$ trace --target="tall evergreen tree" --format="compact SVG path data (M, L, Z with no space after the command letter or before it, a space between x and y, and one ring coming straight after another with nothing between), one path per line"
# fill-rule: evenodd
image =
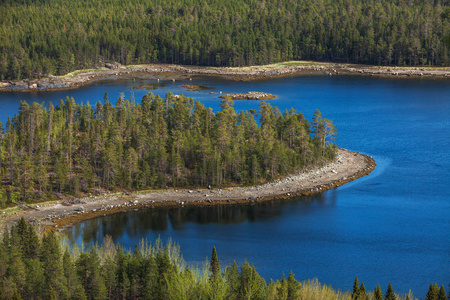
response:
M351 296L353 300L354 299L358 299L358 298L360 294L360 287L357 275L355 278L353 287Z
M288 299L288 283L283 272L280 282L279 286L277 289L277 295L279 300L284 300Z
M287 280L288 282L288 290L287 299L290 300L298 299L298 292L299 292L301 288L301 284L295 279L294 274L291 270Z
M42 242L42 246L41 259L43 266L45 277L45 288L48 292L47 297L50 298L52 297L57 298L66 298L69 292L67 288L67 280L63 272L62 256L61 253L60 244L53 231L44 236Z
M211 278L213 279L220 275L220 266L219 261L216 250L215 246L213 246L212 254L211 257L210 266Z
M441 300L446 300L446 293L443 285L442 284L439 290L438 298L436 299Z
M389 283L386 293L384 297L384 300L396 300L397 298L392 287L391 283L389 281Z
M374 290L373 296L374 300L382 300L383 298L383 296L380 285L378 285Z
M436 300L438 299L439 289L437 283L433 283L435 284L430 284L428 291L425 298L427 299L425 300Z

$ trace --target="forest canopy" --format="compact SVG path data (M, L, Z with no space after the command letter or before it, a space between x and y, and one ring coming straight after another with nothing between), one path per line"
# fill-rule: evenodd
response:
M303 0L299 1L285 0L274 1L256 0L136 0L132 1L118 0L2 0L0 7L0 79L22 79L67 73L73 70L103 66L104 62L113 61L125 64L156 63L169 63L216 66L239 66L271 63L289 60L308 60L357 63L380 65L450 65L450 31L450 8L448 0L372 0L368 1L352 0Z
M215 113L198 101L170 93L164 99L151 93L144 96L139 104L121 97L113 105L105 93L103 104L99 101L94 107L76 103L73 98L67 98L58 105L21 102L18 115L8 119L4 127L0 122L0 207L19 201L33 202L50 198L56 193L75 195L101 189L115 190L197 186L224 186L232 184L246 185L273 180L282 175L299 172L305 167L323 164L336 156L336 147L333 142L337 133L333 122L322 117L320 110L315 111L311 125L301 113L292 109L283 113L266 102L260 102L259 113L254 110L235 112L231 98L222 99L220 106L221 110ZM255 118L259 116L259 125Z

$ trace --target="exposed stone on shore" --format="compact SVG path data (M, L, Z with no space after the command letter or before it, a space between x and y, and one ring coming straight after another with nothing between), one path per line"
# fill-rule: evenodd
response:
M241 81L247 81L295 75L308 74L329 75L333 76L354 74L358 75L403 78L421 78L426 77L450 79L450 67L397 67L371 66L350 64L328 63L301 61L293 61L284 63L268 65L230 68L232 67L209 67L170 65L158 64L125 66L115 63L109 63L96 70L79 70L63 76L51 76L40 79L15 81L5 81L0 83L0 91L19 91L52 90L76 88L85 84L104 80L127 79L147 79L166 80L186 79L191 80L193 75L202 76L218 76Z
M276 96L272 94L268 93L260 92L249 92L245 93L240 93L228 94L219 96L219 98L224 98L229 97L234 100L271 100L276 98Z
M71 203L79 205L64 206L63 200L56 204L48 204L42 203L33 210L22 210L7 214L0 215L0 224L4 226L16 221L23 216L29 221L42 225L49 229L54 228L63 229L81 221L119 212L146 207L166 207L191 205L196 206L219 205L228 205L259 202L277 199L287 199L292 197L310 195L334 188L369 174L376 166L375 161L371 157L339 148L339 153L334 161L323 166L305 170L300 174L292 175L282 179L260 185L249 187L231 187L225 188L217 187L192 189L162 190L127 195L123 193L111 194L107 192L100 197L95 196L83 199L72 199Z

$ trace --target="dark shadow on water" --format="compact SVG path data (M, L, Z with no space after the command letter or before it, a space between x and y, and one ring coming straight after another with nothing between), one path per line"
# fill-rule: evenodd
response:
M276 200L258 203L235 205L221 205L198 207L154 208L148 208L137 211L130 211L102 217L85 221L74 226L66 231L68 239L71 243L84 243L84 245L89 245L95 242L101 244L105 235L110 235L116 242L125 236L132 238L145 238L150 232L161 233L168 231L181 231L185 230L187 224L196 224L200 225L215 224L225 225L230 224L262 222L267 221L271 219L280 217L294 206L302 205L302 210L308 211L309 207L315 204L322 205L334 205L335 201L335 192L332 190L327 193L322 193L304 197L297 197L285 200Z

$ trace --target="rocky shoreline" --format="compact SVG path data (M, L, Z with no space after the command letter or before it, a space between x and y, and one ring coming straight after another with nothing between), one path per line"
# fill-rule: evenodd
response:
M244 81L267 79L295 75L312 74L332 76L341 75L358 75L400 78L439 78L446 79L450 78L450 67L396 67L378 66L302 61L289 62L260 66L238 67L209 67L160 64L136 65L125 66L118 64L105 64L96 69L75 71L62 76L51 76L39 79L0 82L0 91L45 91L73 89L85 85L101 81L134 79L159 80L177 80L190 79L196 76L217 76L233 80Z
M228 205L248 203L253 203L278 199L286 199L297 196L309 195L322 192L339 186L364 176L373 171L376 165L374 159L366 155L340 148L338 154L334 161L324 166L310 169L300 174L289 176L281 180L251 187L188 189L178 189L147 191L139 193L106 194L99 196L70 201L66 200L23 207L14 211L0 213L0 227L10 226L22 217L38 227L43 231L53 229L62 230L84 220L95 218L110 214L149 207L176 207L189 206Z
M219 96L219 98L222 98L229 97L234 100L271 100L276 98L276 96L272 94L268 93L260 92L248 92L246 93L236 93Z

